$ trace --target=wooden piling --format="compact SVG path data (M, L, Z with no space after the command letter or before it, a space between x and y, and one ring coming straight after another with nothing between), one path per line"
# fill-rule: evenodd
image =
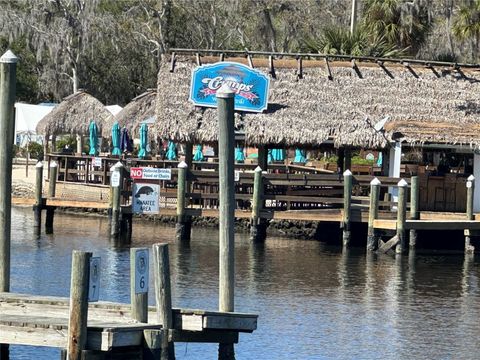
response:
M69 318L67 344L67 358L70 360L82 360L82 351L86 348L87 332L88 304L89 276L90 260L93 253L74 250L72 256L71 284L70 291L70 297Z
M163 325L164 333L161 349L161 360L171 360L175 359L174 343L168 341L169 336L168 335L170 330L173 329L173 318L171 293L170 270L169 259L168 244L153 244L155 293L157 316L157 322Z
M41 227L41 216L43 204L43 197L42 199L43 191L43 161L38 161L36 165L36 171L35 194L35 204L33 209L34 211L34 228L39 231Z
M370 195L369 214L368 223L367 246L367 251L373 251L377 250L378 246L378 236L376 231L373 225L375 220L378 216L379 200L380 187L381 183L376 176L370 183Z
M399 241L395 249L397 254L401 254L405 252L406 248L406 236L405 232L406 210L406 189L408 185L404 179L402 179L397 183L398 189L397 217L397 236Z
M121 199L121 195L123 187L123 164L120 162L118 162L110 168L111 172L112 204L112 213L110 227L110 235L115 238L119 236L120 232L120 221Z
M148 264L148 248L130 248L130 277L131 311L131 317L135 320L144 323L148 323L148 271L149 273ZM137 252L139 251L146 252L147 259L142 263L137 263ZM143 285L142 288L145 288L145 292L136 292L137 284Z
M234 286L235 282L234 273L234 228L235 194L234 171L234 150L235 146L234 131L234 101L235 93L227 86L223 86L217 92L218 115L219 125L219 201L220 205L219 210L219 311L231 312L234 311ZM234 359L234 343L224 344L219 344L219 359Z
M83 136L79 134L77 134L76 137L76 143L77 141L76 147L77 147L76 151L81 157L83 150Z
M261 145L259 146L258 147L258 166L264 171L266 171L268 166L268 150L266 146L265 145Z
M177 187L177 212L176 235L176 241L186 241L190 240L191 228L191 223L185 214L186 204L187 180L187 175L188 167L187 163L182 161L178 164Z
M347 146L344 150L344 162L343 169L347 170L350 169L351 169L351 149L348 147Z
M260 216L260 212L263 207L263 185L262 170L258 165L255 170L254 179L254 184L252 204L252 211L250 229L250 241L261 241L265 240L266 236L266 224L264 220Z
M0 291L4 292L8 292L10 288L10 250L11 228L11 193L12 171L12 148L14 141L14 107L16 88L16 65L18 58L9 50L0 57L0 170L2 174L0 181ZM0 358L3 360L8 360L9 354L9 347L5 344L0 344Z
M55 197L56 193L56 185L58 170L58 164L56 161L52 161L50 164L49 178L49 182L48 197L51 198Z
M343 195L344 203L343 210L342 217L343 215L342 224L342 232L343 246L347 248L350 244L351 232L350 228L351 208L351 201L353 181L353 177L351 171L347 169L343 174L344 180L344 197Z
M472 175L470 175L467 180L466 185L467 189L467 193L466 214L467 220L474 220L473 206L474 202L475 177ZM466 229L465 232L465 251L468 255L474 253L474 248L471 244L470 230Z
M410 219L415 220L419 220L420 218L419 205L418 207L419 201L419 180L418 176L413 176L411 177L410 200ZM409 234L409 245L412 249L416 246L417 238L417 231L413 229L410 229Z

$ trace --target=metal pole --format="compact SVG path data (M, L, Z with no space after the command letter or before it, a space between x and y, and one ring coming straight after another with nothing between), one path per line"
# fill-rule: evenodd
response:
M367 246L367 250L371 251L375 251L378 246L378 239L377 234L374 227L374 220L378 217L379 197L380 188L381 182L375 177L370 183L370 203L368 225Z
M251 241L259 241L265 239L265 225L262 220L260 216L260 212L263 206L263 191L262 170L260 166L257 166L255 170L254 179L254 183L251 220L250 237Z
M183 161L178 164L177 187L177 213L176 236L176 241L190 240L190 228L187 224L187 220L185 214L186 205L187 179L188 164Z
M14 107L16 88L16 65L18 58L9 50L0 57L0 171L2 175L0 178L0 291L7 292L10 290L10 250L11 228L11 193L12 171L12 147L14 140ZM6 360L9 356L9 349L7 344L0 344L0 358Z
M419 220L419 211L418 207L419 199L419 180L418 176L412 176L411 179L410 203L410 218L413 220ZM409 244L412 248L416 246L417 236L417 231L413 229L410 229Z
M352 34L355 32L357 20L357 0L352 0L352 9L351 20L350 33Z
M36 165L36 177L35 194L34 217L34 227L40 230L41 224L41 215L43 204L42 196L43 190L42 191L43 183L43 161L38 161Z
M112 191L112 214L110 234L111 236L116 237L119 235L120 229L119 218L120 214L121 202L121 196L123 185L123 179L122 175L123 171L123 165L121 162L117 162L116 164L111 167L111 177L112 185L111 183ZM117 183L113 183L114 180Z
M467 220L474 220L473 206L474 202L475 177L472 175L470 175L467 180L466 184L467 190L467 195L466 212ZM465 253L474 253L474 248L471 244L470 230L466 228L465 233Z
M350 227L351 207L352 185L352 179L353 177L351 171L347 169L343 174L344 178L344 197L343 220L342 226L343 230L343 246L348 247L350 243L351 234Z
M220 204L219 209L219 310L225 312L230 312L234 311L234 226L235 195L234 170L234 150L235 146L234 131L234 101L235 93L227 86L223 86L217 92L218 113L219 127L219 200ZM221 344L219 346L219 358L234 358L234 348L233 344Z
M396 247L396 253L401 254L405 252L406 248L405 228L406 214L406 189L408 185L404 179L402 179L397 183L398 189L398 193L397 216L397 234L399 241L398 245Z

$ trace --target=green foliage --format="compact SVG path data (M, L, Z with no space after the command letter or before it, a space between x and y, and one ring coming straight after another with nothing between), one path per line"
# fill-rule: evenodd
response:
M351 163L355 165L373 165L375 162L375 160L368 160L357 155L351 158Z
M56 147L58 151L60 151L68 146L69 149L71 149L75 150L76 148L77 143L76 141L76 137L72 136L65 136L60 139L56 141Z
M402 56L403 51L399 49L393 44L389 44L383 36L372 35L363 27L358 28L353 34L346 28L332 26L324 29L318 40L307 40L306 44L309 50L324 54L339 55L367 56L386 57Z
M44 156L44 154L43 145L36 142L32 142L28 144L28 151L30 155L30 158L33 159L42 160Z
M477 40L480 35L480 0L473 0L467 4L463 4L460 8L458 13L455 19L452 27L452 31L455 36L459 39L463 40L471 38L476 38Z

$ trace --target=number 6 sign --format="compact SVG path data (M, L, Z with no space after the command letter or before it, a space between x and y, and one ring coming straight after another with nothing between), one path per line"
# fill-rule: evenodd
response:
M137 249L135 252L135 293L137 294L144 293L148 293L149 275L149 256L148 249Z

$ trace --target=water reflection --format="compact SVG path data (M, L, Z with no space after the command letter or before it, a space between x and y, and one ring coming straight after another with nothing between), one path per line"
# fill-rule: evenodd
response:
M479 266L473 257L411 254L395 258L366 253L363 248L342 250L322 243L269 237L265 243L249 243L247 234L236 234L236 273L235 306L238 311L259 313L258 331L242 336L236 348L237 359L383 359L450 358L473 359L478 357L479 346L475 340L480 333ZM12 291L68 296L71 253L73 249L89 250L102 257L100 299L129 302L129 245L112 242L108 236L108 220L101 218L56 214L54 234L37 237L31 232L33 215L30 209L15 209L13 213L12 240ZM157 242L170 242L173 305L179 307L218 309L218 234L215 230L194 228L191 243L174 243L174 228L136 221L133 227L132 246L150 246ZM177 344L177 359L214 359L217 349L215 345ZM14 347L12 359L47 359L58 358L57 350ZM152 290L148 301L153 305L154 298ZM150 287L154 286L152 273Z

